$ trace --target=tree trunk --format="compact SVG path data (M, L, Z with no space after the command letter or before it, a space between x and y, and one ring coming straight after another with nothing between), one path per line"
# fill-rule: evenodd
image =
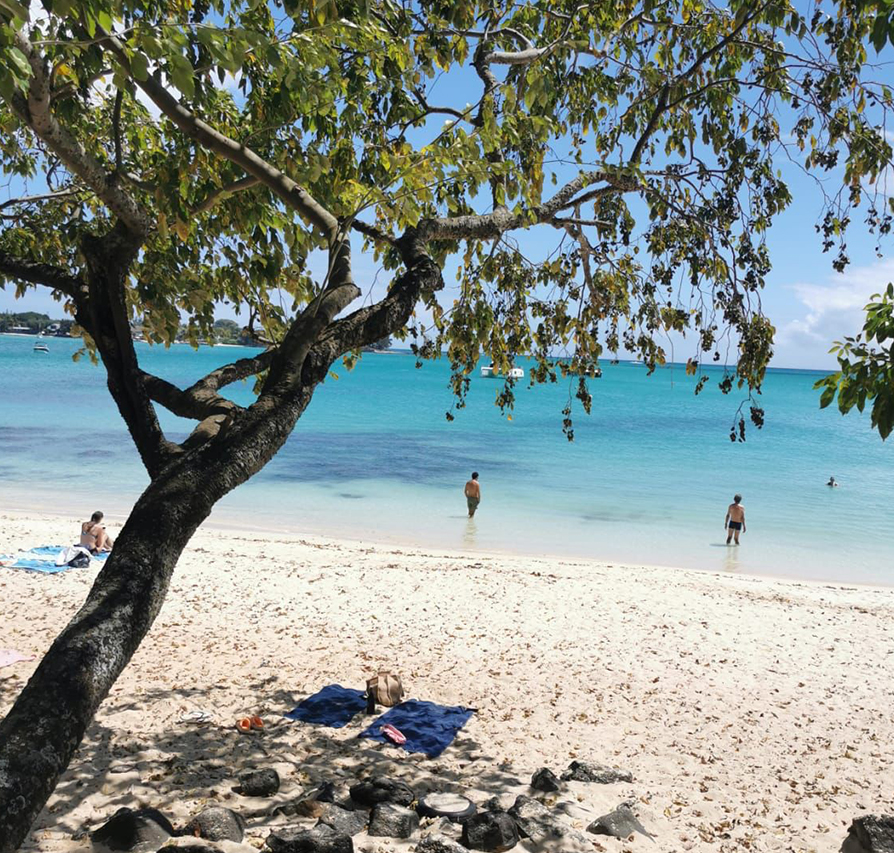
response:
M152 482L135 505L104 568L100 572L82 608L50 648L0 727L0 853L13 853L21 844L77 749L94 714L150 628L162 606L175 565L188 541L219 499L261 470L282 447L334 360L346 351L404 327L420 293L432 294L444 284L438 269L411 228L401 243L407 270L395 283L385 300L308 334L311 344L299 361L293 357L276 393L265 393L249 409L236 411L213 437L186 450L189 441L173 454L159 428L144 387L133 389L129 383L142 381L127 328L108 331L125 316L120 309L110 321L100 313L113 309L102 305L103 254L96 254L91 283L92 323L109 376L109 387L149 469Z
M176 562L193 534L209 514L217 500L261 469L279 450L312 396L313 388L304 387L271 411L246 412L244 419L220 439L182 457L159 474L138 500L82 608L52 645L0 727L0 853L13 853L22 843L78 747L96 711L149 630L162 606Z
M151 484L137 503L82 608L55 641L5 719L0 724L0 852L11 853L21 844L79 745L97 709L143 639L160 611L176 561L191 536L213 507L191 487L195 478L178 467L178 471Z

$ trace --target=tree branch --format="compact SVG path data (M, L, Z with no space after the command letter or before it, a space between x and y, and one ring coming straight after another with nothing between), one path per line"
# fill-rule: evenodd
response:
M271 348L253 357L241 359L217 369L196 382L189 390L204 391L216 391L223 387L262 372L268 368L275 354L275 350Z
M81 191L77 189L67 189L49 193L10 199L4 202L0 203L0 210L4 210L8 207L36 203L36 202L53 200L75 196Z
M206 148L234 163L266 186L290 207L295 210L332 240L338 231L338 220L303 188L252 150L216 130L197 117L173 97L162 84L156 75L150 75L144 80L137 80L132 74L128 57L123 45L115 36L104 34L102 45L112 53L134 82L182 132Z
M549 52L550 48L536 48L532 47L525 50L513 52L497 51L493 51L486 54L486 60L488 64L511 65L528 65Z
M353 279L351 269L351 250L349 236L345 235L330 247L328 285L318 296L313 299L293 322L282 342L273 356L259 400L262 405L291 391L300 380L303 363L308 353L321 334L342 310L361 294Z
M57 290L75 299L80 296L85 285L79 277L74 276L62 269L52 265L14 257L0 249L0 274Z
M150 477L156 477L179 447L166 439L158 421L157 414L143 384L129 324L126 297L126 281L142 243L141 238L136 237L120 219L109 232L101 236L86 234L81 239L81 251L85 260L85 279L88 290L88 296L76 300L78 323L89 332L96 344L107 372L109 390L127 426Z
M119 88L116 93L113 112L113 127L115 158L115 176L119 175L122 170L122 162L123 158L120 128L120 122L123 97L123 91Z
M261 183L259 179L253 176L248 176L221 187L212 192L200 203L192 208L192 214L198 215L206 212L213 208L220 200L233 194L259 185Z
M396 245L396 238L374 226L354 218L350 220L351 228L368 237L378 243L383 243L391 245Z
M426 219L419 223L418 230L421 238L427 240L452 240L468 238L491 239L500 236L508 231L550 221L562 210L578 205L598 194L633 191L639 187L635 180L603 171L583 172L564 186L548 201L536 207L515 214L505 208L499 209L490 214ZM607 186L600 187L581 197L575 197L582 189L601 181L606 182Z
M115 182L102 166L56 119L51 110L49 76L45 61L36 51L22 31L14 35L14 45L27 57L32 73L27 98L16 93L6 99L18 118L36 134L63 162L69 170L83 180L114 214L136 235L143 237L150 231L150 223L145 211Z
M329 364L340 355L374 342L404 327L408 321L420 296L432 295L444 287L441 271L431 258L417 229L410 228L396 242L407 270L394 282L386 296L373 305L364 307L332 323L309 354L304 367L302 382L319 381L320 364Z

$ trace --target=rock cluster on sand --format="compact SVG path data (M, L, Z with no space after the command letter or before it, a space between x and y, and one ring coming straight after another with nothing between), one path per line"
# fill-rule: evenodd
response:
M504 807L506 794L495 794L477 805L470 798L454 791L430 792L420 798L409 785L393 777L377 775L338 789L328 781L295 798L280 802L273 808L252 813L286 820L286 825L272 827L264 842L269 853L353 853L353 837L366 831L369 837L414 840L420 853L459 853L470 850L498 853L510 850L525 838L544 851L581 849L590 851L593 841L566 821L550 795L567 785L546 767L532 776L531 796L518 795L511 807ZM162 848L190 853L241 853L246 820L232 809L213 805L194 815L179 832L158 811L122 809L90 836L94 842L123 853L154 853ZM626 803L590 825L590 832L625 838L634 832L648 834ZM281 781L275 770L261 767L240 774L237 791L245 796L268 797L278 793ZM632 778L630 774L597 764L572 762L562 779L602 784ZM420 833L420 815L428 821Z

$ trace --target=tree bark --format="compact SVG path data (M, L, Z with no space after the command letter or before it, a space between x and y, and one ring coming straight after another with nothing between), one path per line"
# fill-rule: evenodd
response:
M0 853L17 851L78 747L96 711L152 625L162 606L176 562L192 535L208 515L218 499L260 470L279 450L312 397L313 387L301 387L274 410L249 412L220 439L177 459L157 476L137 502L82 608L52 645L0 727Z
M296 341L289 365L275 389L269 389L249 409L234 408L208 442L181 446L178 454L165 453L162 435L152 410L120 304L115 305L116 289L123 283L110 258L95 245L87 245L89 301L78 305L78 313L93 331L109 376L109 388L148 466L152 482L135 505L108 560L95 582L85 603L50 648L0 727L0 853L13 853L23 841L79 745L95 713L157 617L181 552L218 500L262 469L282 447L335 359L347 351L405 326L420 295L429 296L443 286L441 274L413 229L399 243L407 269L381 301L332 322L336 307L324 303L314 321L306 324L306 340ZM225 385L229 375L220 375L214 380Z
M18 848L75 752L95 712L143 639L161 608L175 563L193 533L207 516L213 505L204 499L191 469L178 469L152 483L137 502L107 562L97 578L84 605L52 645L0 727L0 852L11 853Z

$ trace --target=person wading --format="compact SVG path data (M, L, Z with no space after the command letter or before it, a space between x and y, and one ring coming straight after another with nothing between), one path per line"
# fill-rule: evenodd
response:
M742 496L736 493L733 500L733 503L729 505L725 521L725 527L728 531L726 544L729 545L734 536L735 544L738 545L739 541L740 532L745 532L746 528L745 523L745 513L744 508L741 504Z
M468 514L469 519L473 517L480 502L481 496L481 492L480 485L478 481L479 472L473 472L469 481L465 484L464 493L467 500Z

